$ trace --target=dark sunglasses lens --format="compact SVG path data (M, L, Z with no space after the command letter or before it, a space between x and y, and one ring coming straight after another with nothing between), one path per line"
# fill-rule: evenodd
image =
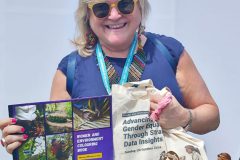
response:
M134 8L134 1L132 0L121 0L120 2L119 0L118 7L119 11L124 14L129 14L133 12Z
M94 7L92 8L94 13L96 17L101 18L103 18L107 16L109 12L109 5L106 3L98 3L92 6Z

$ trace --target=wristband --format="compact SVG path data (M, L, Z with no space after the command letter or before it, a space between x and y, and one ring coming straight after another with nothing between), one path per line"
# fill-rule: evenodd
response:
M188 110L189 115L189 119L187 123L183 128L186 132L190 130L192 126L192 122L193 118L191 110Z

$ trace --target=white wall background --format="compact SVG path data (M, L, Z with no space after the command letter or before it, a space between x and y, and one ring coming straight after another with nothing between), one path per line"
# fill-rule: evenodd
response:
M210 160L214 160L217 154L224 151L231 154L233 160L240 158L240 124L239 126L240 118L239 114L240 112L240 108L238 104L240 85L239 86L240 78L240 67L238 66L240 57L239 53L240 53L239 39L240 35L240 0L231 0L227 1L221 0L211 0L213 1L204 0L198 1L182 0L180 1L176 1L176 9L175 34L184 44L186 48L191 54L198 68L206 82L212 94L219 106L221 114L221 124L217 131L203 136L201 136L206 142Z
M240 70L237 64L240 59L239 55L240 51L238 37L240 37L240 1L236 0L222 1L224 0L215 0L209 1L205 0L197 1L183 0L179 1L175 0L149 0L152 6L152 10L147 25L147 30L158 33L173 36L182 42L191 55L219 106L221 113L221 124L217 131L199 137L205 140L210 160L216 159L216 155L221 152L229 152L234 160L240 158L240 124L239 126L240 118L238 115L240 111L238 104L240 85ZM74 17L74 11L77 5L77 0L67 1L63 0L0 0L0 107L0 119L7 116L7 104L48 100L52 78L58 63L62 57L74 49L70 42L74 35L75 30ZM6 159L12 159L0 146L0 157Z

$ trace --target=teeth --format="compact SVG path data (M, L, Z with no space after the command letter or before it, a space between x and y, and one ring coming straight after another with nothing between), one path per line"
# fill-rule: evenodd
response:
M124 26L124 24L115 24L113 25L109 25L107 26L111 29L118 29Z

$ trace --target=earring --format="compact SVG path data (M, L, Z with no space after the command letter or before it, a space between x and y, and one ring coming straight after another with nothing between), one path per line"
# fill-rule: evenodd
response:
M86 33L86 48L88 49L92 49L95 45L97 41L97 37L91 29Z
M144 33L145 27L140 23L138 31L138 49L142 49L141 50L143 49L141 38L141 35Z

